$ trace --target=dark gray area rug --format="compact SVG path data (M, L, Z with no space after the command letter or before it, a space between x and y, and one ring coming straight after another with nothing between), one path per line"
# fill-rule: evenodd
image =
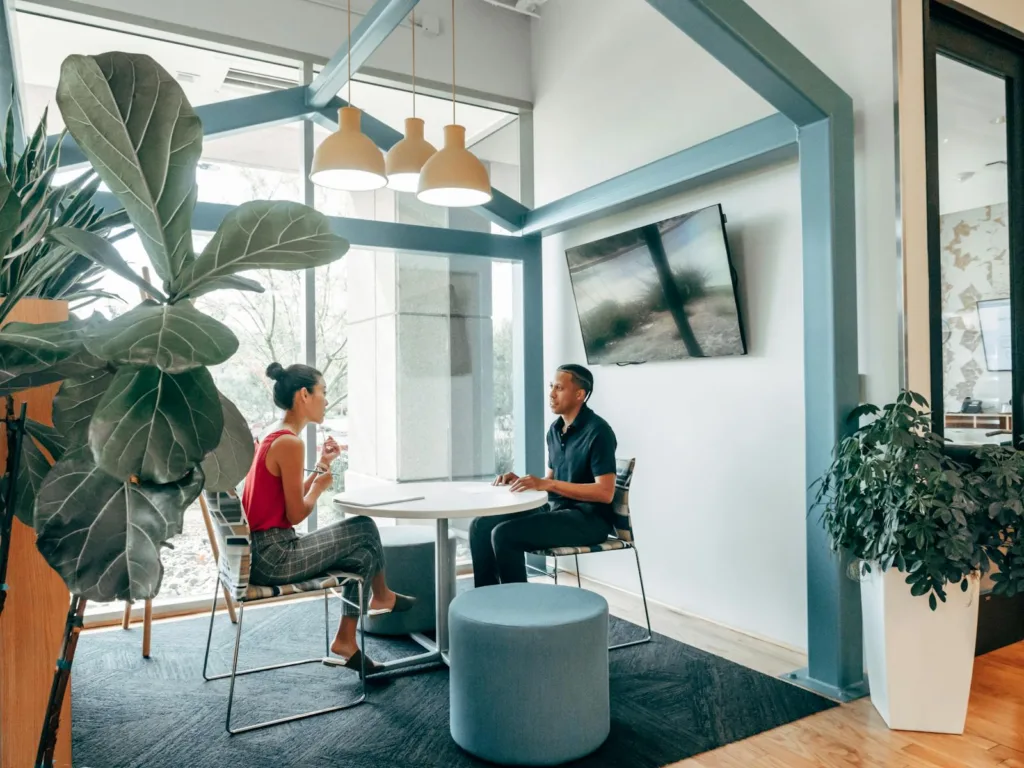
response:
M273 766L376 768L447 768L487 765L461 751L450 738L448 716L448 672L443 668L371 686L367 702L352 709L232 737L224 729L229 680L205 682L201 675L208 617L154 624L151 660L141 659L139 630L86 633L80 639L73 672L73 751L76 768L210 768ZM658 634L651 643L610 653L611 735L599 751L572 765L589 768L639 768L663 766L833 707L829 700ZM241 677L236 684L235 726L329 705L356 695L359 685L353 672L317 664ZM324 652L322 600L248 610L245 617L239 668L315 656ZM224 615L217 616L211 662L212 672L229 669L235 630ZM408 640L369 638L370 655L379 659L397 658L420 649ZM610 631L615 642L641 636L641 628L613 617ZM331 632L338 621L339 601L331 599Z

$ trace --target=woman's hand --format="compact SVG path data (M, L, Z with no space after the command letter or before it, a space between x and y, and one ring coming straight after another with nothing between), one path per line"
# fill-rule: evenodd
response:
M324 472L324 473L317 475L312 485L312 490L319 495L330 488L333 482L333 475L329 472Z
M324 444L321 452L320 463L325 467L329 467L332 462L337 459L341 452L341 446L335 441L333 437L328 437Z

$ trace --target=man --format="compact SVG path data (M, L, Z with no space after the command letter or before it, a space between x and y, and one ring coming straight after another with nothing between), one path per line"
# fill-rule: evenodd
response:
M616 438L611 427L588 407L587 402L593 390L593 376L584 366L569 364L560 367L551 386L549 399L551 409L558 417L547 432L548 470L545 478L507 474L496 479L494 484L511 486L511 491L539 490L548 492L549 503L537 511L477 518L470 526L470 542L476 587L527 581L524 552L562 546L587 546L602 543L613 530L612 502L615 494L616 464Z

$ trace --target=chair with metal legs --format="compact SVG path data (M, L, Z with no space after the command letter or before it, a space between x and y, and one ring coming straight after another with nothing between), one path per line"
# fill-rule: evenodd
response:
M356 581L359 593L359 606L363 606L364 581L361 576L341 571L329 571L299 583L276 586L262 586L249 583L251 549L249 528L238 496L221 493L206 493L208 508L214 520L214 531L219 548L219 577L214 592L203 670L204 680L209 681L230 678L226 724L226 730L233 735L350 708L363 702L366 697L365 668L360 671L362 692L352 701L316 710L234 728L231 722L236 677L254 673L314 663L321 664L330 653L329 592L347 584ZM324 593L325 643L324 656L254 668L237 670L245 607L250 604L285 595L317 592ZM231 671L215 675L207 673L218 597L223 584L239 604ZM360 645L365 648L365 634L360 621Z
M615 535L611 535L605 542L592 546L551 548L528 553L541 556L554 558L554 582L558 584L558 557L573 556L575 560L578 587L582 587L578 556L582 554L621 550L632 550L635 556L647 628L646 636L640 639L609 646L609 651L642 644L652 641L652 633L638 550L635 543L628 498L630 485L635 465L635 458L616 460L616 489L613 504L613 510L615 514Z

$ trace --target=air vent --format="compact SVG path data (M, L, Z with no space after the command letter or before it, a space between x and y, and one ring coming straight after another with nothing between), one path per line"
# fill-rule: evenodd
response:
M298 81L259 73L250 72L234 68L229 68L223 84L255 90L266 91L281 90L298 86Z

